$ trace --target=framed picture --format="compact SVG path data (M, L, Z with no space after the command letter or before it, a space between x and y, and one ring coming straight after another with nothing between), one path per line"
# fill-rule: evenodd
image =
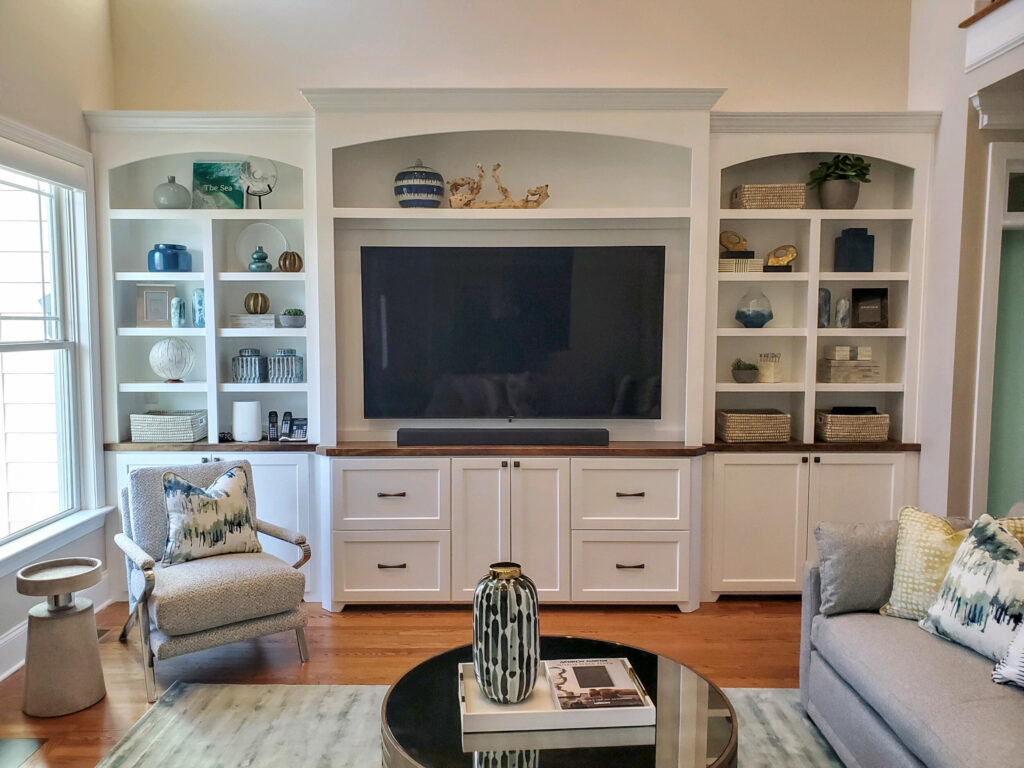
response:
M852 307L851 328L888 328L888 288L853 288L851 292Z
M138 284L137 289L137 327L171 327L171 301L175 295L175 286L162 284Z
M193 175L192 208L243 209L245 195L241 179L242 162L193 162Z

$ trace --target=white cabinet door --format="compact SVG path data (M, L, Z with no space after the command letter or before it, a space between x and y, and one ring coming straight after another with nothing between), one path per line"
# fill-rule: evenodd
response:
M904 483L905 456L901 453L824 453L811 455L806 559L814 562L818 558L813 531L817 524L824 521L849 523L881 521L895 519L899 508L905 504L916 502L916 498L907 498Z
M249 461L252 467L256 499L256 515L259 519L305 534L312 544L316 538L311 526L309 496L310 474L308 453L266 453L258 452L228 453L214 452L213 457L217 461L231 462L242 460ZM298 560L301 553L296 546L260 533L259 538L265 551L290 564ZM310 568L308 564L302 568L307 577L306 592L312 589ZM314 563L324 554L313 549Z
M511 559L521 564L524 572L535 582L540 601L567 601L571 600L570 579L570 460L566 458L523 458L512 460L511 501Z
M487 574L489 564L510 559L510 459L488 457L484 458L452 458L452 528L451 539L452 577L452 600L457 601L472 601L475 585Z
M719 453L714 456L712 535L712 589L717 592L800 592L806 550L808 482L809 466L807 454L773 453Z

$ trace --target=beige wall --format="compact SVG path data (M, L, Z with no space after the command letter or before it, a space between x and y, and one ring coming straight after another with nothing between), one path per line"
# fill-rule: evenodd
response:
M297 89L307 87L555 87L728 87L718 108L740 110L898 110L906 108L910 0L632 0L523 0L501 3L470 0L344 0L295 3L276 0L111 0L116 71L116 106L120 109L192 109L299 110L308 108Z
M88 135L81 113L85 109L107 109L113 107L113 65L109 0L0 0L0 115L27 125L55 137L84 148L88 148Z

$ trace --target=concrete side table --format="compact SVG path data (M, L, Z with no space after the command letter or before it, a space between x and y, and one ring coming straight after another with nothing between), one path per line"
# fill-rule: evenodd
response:
M73 593L96 584L101 580L101 561L95 558L72 557L40 562L25 567L17 573L17 589L19 593L34 596L46 596L47 600L32 607L29 612L25 672L25 693L23 711L30 716L50 717L68 714L89 707L103 698L106 692L100 660L95 618L92 601L84 598L76 598Z

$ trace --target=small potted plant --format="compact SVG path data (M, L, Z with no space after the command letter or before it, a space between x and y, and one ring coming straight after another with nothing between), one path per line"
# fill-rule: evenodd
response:
M820 204L823 209L854 209L859 195L859 183L869 183L870 164L861 156L836 155L829 161L821 161L817 168L810 172L809 187L817 187Z
M735 382L740 383L752 383L756 382L758 374L758 366L738 358L732 363L732 375Z
M285 328L301 328L305 327L306 319L304 312L300 309L294 308L286 308L279 317L281 326Z

